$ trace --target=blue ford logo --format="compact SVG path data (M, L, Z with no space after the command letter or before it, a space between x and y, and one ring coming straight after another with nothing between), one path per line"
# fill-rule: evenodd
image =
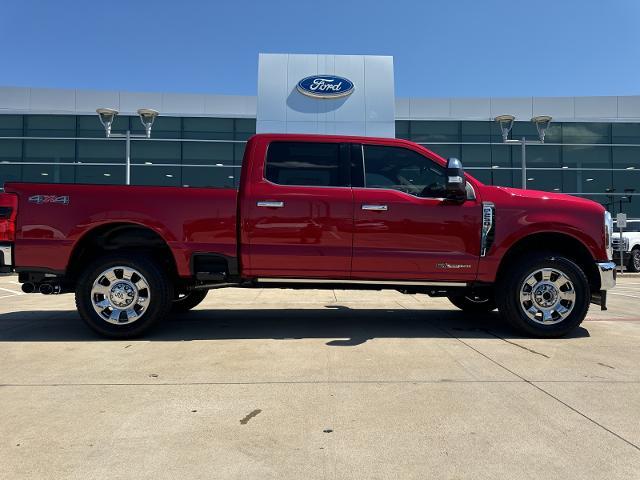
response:
M298 91L303 94L311 97L320 98L337 98L346 96L352 93L354 89L354 83L345 78L333 75L314 75L302 79L298 82L297 87Z

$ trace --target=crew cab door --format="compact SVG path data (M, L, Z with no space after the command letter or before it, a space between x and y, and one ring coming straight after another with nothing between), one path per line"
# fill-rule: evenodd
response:
M242 233L243 237L242 254L244 272L250 276L304 278L348 278L350 274L353 232L353 195L350 185L350 169L348 161L348 145L329 141L304 141L274 140L262 148L258 145L255 153L257 157L245 192Z
M361 188L354 188L354 243L352 277L363 279L408 279L432 281L470 281L476 278L479 258L481 227L481 204L475 200L459 202L444 199L446 182L444 167L428 157L421 151L398 146L363 145L361 149L363 159L364 181Z

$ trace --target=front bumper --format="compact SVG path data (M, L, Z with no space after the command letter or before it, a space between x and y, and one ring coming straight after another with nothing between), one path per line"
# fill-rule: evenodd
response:
M600 275L600 286L601 290L609 290L615 287L616 283L616 264L612 261L606 262L597 262L598 271Z
M602 310L607 310L607 291L615 287L616 283L616 264L612 260L607 262L597 262L596 265L600 278L600 291L592 293L591 302L600 306Z
M7 273L12 270L13 262L13 258L12 254L13 252L12 245L8 244L0 244L0 273Z

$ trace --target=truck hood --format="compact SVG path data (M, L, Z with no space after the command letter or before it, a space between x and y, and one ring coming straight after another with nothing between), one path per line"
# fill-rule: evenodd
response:
M523 205L529 203L549 202L549 208L568 208L595 211L599 213L604 213L605 209L602 205L594 201L575 196L565 194L534 190L526 190L508 187L496 186L485 186L483 199L491 200L495 200L499 201L500 198L509 198L513 201L521 201Z

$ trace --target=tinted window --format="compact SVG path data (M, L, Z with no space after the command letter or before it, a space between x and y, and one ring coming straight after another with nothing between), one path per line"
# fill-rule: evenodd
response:
M370 188L379 188L394 189L420 197L442 197L445 191L446 181L443 168L439 166L429 159L413 151L404 148L366 145L364 149L365 169L365 187Z
M280 142L274 142L269 145L267 156L265 177L271 182L282 185L327 186L345 186L349 183L345 181L341 171L340 152L340 143Z

